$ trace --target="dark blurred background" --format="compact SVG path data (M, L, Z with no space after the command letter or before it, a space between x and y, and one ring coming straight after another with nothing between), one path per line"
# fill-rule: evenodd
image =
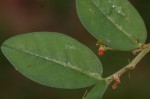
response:
M0 46L3 41L12 36L19 34L36 31L54 31L64 33L71 36L71 37L75 38L81 42L86 45L97 54L96 40L87 32L80 22L76 12L75 4L75 0L0 0ZM0 50L0 99L80 99L88 88L71 90L67 90L47 87L36 83L32 81L25 77L13 68L13 67L2 54ZM121 78L121 83L116 90L113 90L110 85L104 96L104 99L150 99L150 54L149 54L140 62L135 70L127 73ZM103 78L110 75L124 66L129 63L130 60L134 57L131 53L127 52L123 52L107 52L104 56L100 57L101 61L103 64L104 71ZM146 25L148 32L150 32L150 0L130 0L142 17ZM150 42L150 35L148 35L147 43Z

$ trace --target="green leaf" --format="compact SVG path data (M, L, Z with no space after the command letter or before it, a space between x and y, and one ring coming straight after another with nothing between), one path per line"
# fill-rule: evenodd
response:
M15 67L15 68L27 77L41 84L53 87L62 88L66 88L70 89L77 88L81 88L93 85L94 84L101 80L102 70L102 66L99 60L93 52L88 48L74 39L66 35L58 33L52 32L34 32L36 33L31 33L19 35L11 38L4 42L1 48L3 53L8 59Z
M129 0L76 0L77 11L80 18L80 19L85 27L96 39L101 40L107 45L115 49L127 51L129 50L133 50L142 45L145 41L147 36L147 32L143 21L139 14L138 13L135 9L128 1Z
M87 94L84 98L83 96L83 99L102 99L103 95L107 88L108 84L104 81L100 82L98 82Z

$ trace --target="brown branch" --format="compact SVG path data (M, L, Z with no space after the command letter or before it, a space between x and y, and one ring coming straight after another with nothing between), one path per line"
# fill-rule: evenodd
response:
M116 76L120 77L125 73L130 70L133 70L136 66L139 61L149 52L150 52L150 44L146 44L141 48L139 48L143 50L140 50L141 52L132 60L130 64L126 65L126 66L115 73L110 76L106 78L106 82L110 84L114 79L114 76L118 75ZM137 50L134 51L139 51L139 50L138 48Z

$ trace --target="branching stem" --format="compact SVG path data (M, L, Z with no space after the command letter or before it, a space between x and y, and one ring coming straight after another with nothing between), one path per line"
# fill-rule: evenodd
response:
M119 77L120 77L126 72L130 70L133 70L136 66L139 61L149 52L150 52L150 44L145 44L141 49L140 47L141 52L131 61L131 63L127 65L123 68L118 71L110 76L106 78L106 82L109 84L115 79L113 79L115 74L116 75ZM137 50L138 52L139 50L140 49ZM134 51L136 52L136 50Z

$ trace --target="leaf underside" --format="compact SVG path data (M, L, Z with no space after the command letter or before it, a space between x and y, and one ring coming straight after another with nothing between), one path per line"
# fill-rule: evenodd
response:
M103 95L105 92L107 88L108 84L104 81L100 82L98 82L87 94L84 98L83 96L83 99L102 99Z
M104 43L105 44L115 49L127 51L129 50L133 50L142 45L145 41L147 36L147 32L143 21L139 14L138 13L135 9L128 1L129 0L76 0L77 11L81 21L87 30L98 40L102 40Z
M37 32L33 33L29 33L16 36L9 39L4 42L1 48L4 54L17 70L30 79L35 81L41 84L53 87L70 89L87 87L92 85L98 82L101 78L102 70L102 66L99 60L93 52L88 48L79 42L72 38L63 34L52 32Z

